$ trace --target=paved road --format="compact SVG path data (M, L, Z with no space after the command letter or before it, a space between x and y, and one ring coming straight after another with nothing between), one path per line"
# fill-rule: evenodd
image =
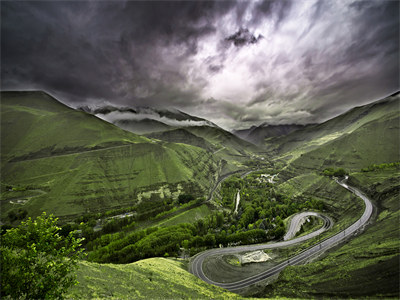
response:
M195 275L206 282L233 291L244 288L275 275L282 271L286 267L289 265L295 265L306 261L312 257L321 253L334 246L353 234L367 223L372 214L373 207L371 201L361 192L355 188L347 185L346 183L337 181L338 184L347 189L362 199L365 204L365 209L363 214L360 219L344 230L329 238L309 248L297 255L261 273L233 283L223 283L215 282L206 277L202 269L202 265L206 257L221 254L228 254L240 252L261 250L288 246L308 239L321 233L324 228L323 228L308 235L287 241L267 244L242 246L236 247L213 249L198 254L192 261L190 270ZM331 225L326 223L326 227Z
M307 217L311 216L315 216L321 218L325 223L329 221L332 225L332 220L327 220L327 217L315 212L302 212L297 214L296 214L292 217L289 228L287 232L283 238L284 241L288 240L294 237L296 234L301 228L302 224L304 224L306 220Z

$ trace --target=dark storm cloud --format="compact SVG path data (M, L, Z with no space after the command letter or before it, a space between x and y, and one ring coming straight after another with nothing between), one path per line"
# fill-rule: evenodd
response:
M258 42L262 37L262 35L258 35L257 37L251 33L248 29L244 28L240 28L237 32L230 36L226 38L226 40L232 42L235 46L239 47L250 44L254 44Z
M230 129L240 123L242 127L266 121L272 123L299 123L320 122L352 107L372 101L399 89L399 1L294 1L268 0L264 1L75 1L1 1L1 89L41 89L51 93L63 101L75 105L106 102L123 105L172 106L209 119Z
M36 2L2 2L2 88L41 88L57 94L69 95L64 100L71 102L79 102L89 98L96 98L125 101L134 95L132 87L140 87L157 92L162 87L169 86L171 82L183 82L185 76L178 68L165 66L166 71L156 75L154 69L163 59L162 48L171 45L176 46L182 60L197 52L197 39L214 31L212 21L215 16L228 11L233 4L232 2L138 2L134 1L100 2ZM155 76L158 82L149 84Z

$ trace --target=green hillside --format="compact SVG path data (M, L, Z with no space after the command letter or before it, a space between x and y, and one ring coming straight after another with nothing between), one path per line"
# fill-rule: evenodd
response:
M217 146L221 147L219 148L225 147L232 151L232 154L246 154L250 150L256 149L256 147L252 144L237 137L231 133L217 127L203 126L193 126L185 128L186 130L198 136L203 138Z
M218 287L208 284L186 271L182 262L178 260L159 258L152 258L125 265L102 264L83 262L79 264L79 268L77 272L77 277L79 284L69 290L65 298L82 299L104 298L123 299L239 299L242 297Z
M83 112L74 110L62 104L44 92L1 92L1 148L2 162L20 158L30 153L30 158L40 157L50 155L51 153L80 152L86 150L91 150L95 147L102 148L140 142L148 142L146 138L128 133L93 116Z
M135 120L131 119L122 119L114 122L114 124L123 129L131 132L137 134L147 134L153 132L157 132L167 130L172 128L168 125L156 120L150 119Z
M355 170L366 167L372 164L388 163L400 161L400 111L398 110L386 114L380 118L366 123L350 133L346 133L335 139L320 146L314 150L303 154L291 163L291 166L295 168L322 169L329 167L341 167L350 170Z
M189 192L197 196L206 196L213 182L218 166L212 154L200 148L188 145L162 142L135 135L86 113L69 108L42 92L10 92L2 94L1 112L2 116L2 186L2 220L9 211L24 208L32 217L43 211L70 218L85 213L99 212L124 207L131 207L143 201L153 200L175 199L180 193Z
M217 150L215 146L214 146L203 138L199 137L183 128L176 129L160 132L148 134L147 137L176 143L182 143L199 147L209 151L213 152Z
M318 147L342 136L351 133L357 129L373 121L379 121L394 112L400 113L400 94L396 93L383 99L364 106L354 108L343 114L321 124L304 126L305 127L282 137L268 140L266 146L270 152L280 156L285 157L285 159L296 158L301 154L317 148Z

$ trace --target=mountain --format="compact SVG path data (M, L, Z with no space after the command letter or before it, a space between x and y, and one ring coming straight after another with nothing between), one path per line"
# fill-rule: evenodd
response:
M235 130L232 133L241 138L254 144L263 144L266 138L277 137L285 135L304 127L304 125L292 124L272 125L266 124L268 123L264 123L258 126L253 126L247 129Z
M160 140L197 146L212 152L219 153L219 157L224 156L225 160L235 159L235 156L249 156L251 151L259 150L255 145L246 141L219 127L215 124L205 119L193 116L176 109L158 109L146 107L121 107L106 106L97 108L81 107L79 109L95 115L125 130L138 134L142 134Z
M113 122L115 125L125 130L129 131L133 133L142 135L154 132L158 132L168 130L172 128L174 128L162 122L152 119L145 118L145 119L138 120L132 119L119 119Z
M229 132L218 127L213 127L204 125L202 126L192 126L185 128L188 131L197 136L202 137L222 152L224 152L231 156L234 155L243 156L247 156L253 151L259 150L257 146L242 139Z
M355 171L373 164L378 164L395 162L400 161L400 110L396 110L381 116L381 117L368 122L356 129L348 133L345 133L334 139L323 144L317 148L301 155L290 164L294 167L306 167L310 169L323 169L329 167L341 167L346 169Z
M197 197L207 195L218 168L218 160L214 158L213 154L201 148L179 143L172 143L139 136L121 129L90 114L67 107L44 92L1 92L1 164L2 168L1 189L2 193L1 208L1 217L5 217L9 211L21 208L26 209L32 217L43 211L65 218L70 218L85 213L102 212L112 209L131 207L151 200L146 209L150 210L162 206L164 199L176 199L180 193L190 193Z
M116 125L125 130L139 134L143 134L162 131L174 128L202 125L217 127L215 124L205 119L190 115L179 110L175 109L158 109L147 107L118 107L110 106L92 107L85 106L77 108L100 118Z
M184 128L177 128L179 129L174 129L161 132L157 132L146 135L147 137L166 141L177 143L181 143L191 145L202 148L210 152L214 152L218 149L209 142L203 138L196 135Z
M80 111L76 111L64 105L44 92L36 91L38 92L1 92L1 120L2 124L1 137L1 149L2 161L12 159L16 159L28 154L33 158L40 156L42 152L50 151L61 152L69 152L87 150L113 146L120 146L132 143L149 142L147 138L142 137L122 131L117 127L106 123L93 116Z
M349 140L347 145L341 144L348 148L356 146L362 148L361 144L355 145L351 138L346 136L354 133L351 137L356 137L360 132L364 130L367 135L361 135L359 143L367 143L363 146L372 146L382 136L388 135L392 138L385 138L382 143L389 144L397 142L396 119L399 115L400 103L400 94L398 92L378 101L362 106L354 108L343 114L329 120L321 124L310 125L281 137L273 138L265 142L266 147L271 154L281 157L285 157L292 160L298 158L300 155L315 149L323 145L328 145L325 147L332 147L327 144L329 143L341 138ZM392 125L388 125L387 131L383 126L385 121L391 122ZM380 133L375 132L375 128L372 122L376 122L377 130L380 128ZM364 128L374 129L369 133L366 129L360 129L364 126L368 126ZM372 147L370 151L374 151Z

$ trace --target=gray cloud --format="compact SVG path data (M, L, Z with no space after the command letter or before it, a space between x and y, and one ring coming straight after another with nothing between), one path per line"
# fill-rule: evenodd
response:
M399 2L395 1L266 1L163 1L159 2L115 1L6 1L1 2L1 89L44 89L67 103L76 105L101 103L105 101L121 105L167 107L175 107L206 118L226 128L240 127L265 122L275 123L286 122L297 123L320 122L352 107L372 101L391 93L399 88Z

